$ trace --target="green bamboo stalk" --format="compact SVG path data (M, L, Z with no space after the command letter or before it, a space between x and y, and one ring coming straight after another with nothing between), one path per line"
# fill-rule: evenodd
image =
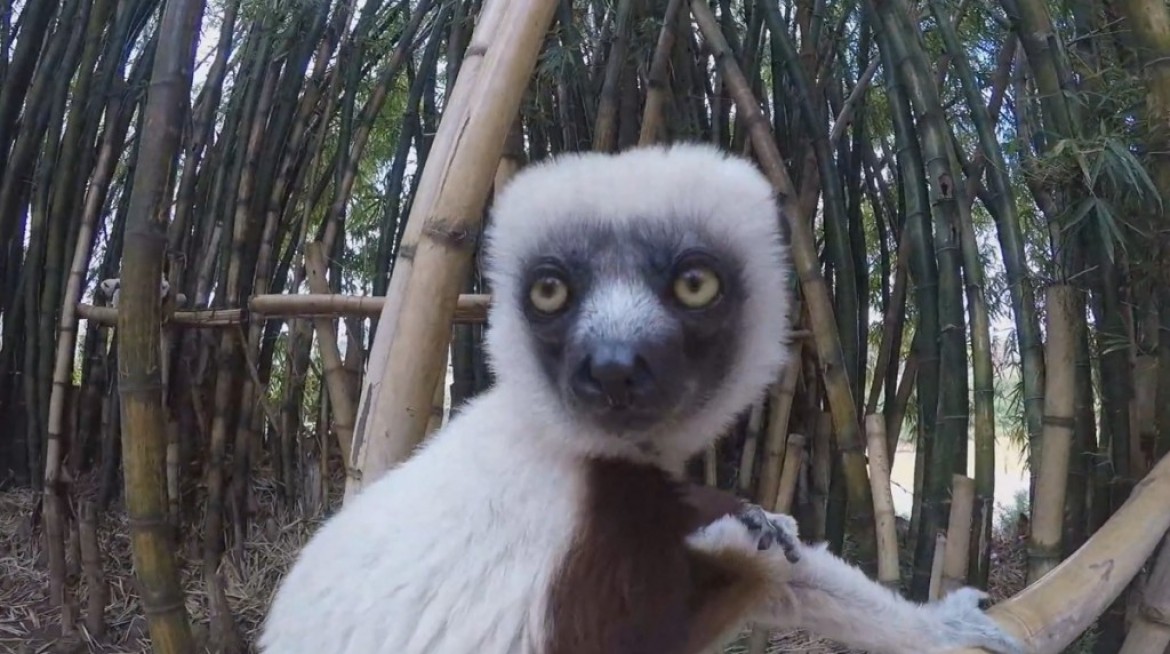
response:
M835 276L834 304L838 330L847 368L846 373L857 397L864 375L861 354L860 304L857 267L850 246L850 232L842 181L829 143L826 120L819 109L821 103L814 104L814 88L809 80L799 55L789 36L777 3L762 2L770 38L779 47L790 80L796 91L798 111L811 139L817 165L823 201L826 246L830 252Z
M142 142L126 226L117 333L119 354L118 383L121 402L125 500L129 516L134 569L140 588L154 652L187 653L194 649L173 547L167 536L168 501L165 481L166 425L159 365L161 308L158 296L168 215L164 191L169 187L185 114L182 109L190 89L195 40L205 4L202 0L172 0L166 4L159 29L160 40L171 45L156 52L144 114L145 120Z
M915 110L924 153L930 198L939 224L934 234L939 267L940 367L949 373L941 378L938 411L938 426L925 479L927 495L924 499L929 509L922 526L932 533L944 525L949 517L949 482L953 473L965 474L968 425L968 391L966 374L957 374L968 369L964 319L962 270L966 262L970 277L966 297L974 315L980 312L982 282L973 230L963 237L964 229L971 229L965 185L960 183L962 171L935 82L915 26L909 19L907 6L897 0L871 0L871 5L881 19L885 44L894 54L895 74L901 77ZM927 548L919 545L914 588L921 591L929 585ZM982 359L987 380L990 373L990 346L988 336L983 348L975 348ZM994 452L993 436L991 446L984 449L984 457ZM982 326L986 326L986 310L983 306Z
M797 276L801 284L817 349L817 358L825 383L848 494L850 516L858 542L858 562L864 569L873 570L877 563L872 501L857 412L850 381L847 376L843 352L828 288L821 272L810 222L796 207L796 193L768 124L736 62L709 8L703 0L691 0L691 9L702 33L725 75L738 111L745 113L745 123L751 131L751 139L755 155L778 193L783 218L790 229L790 250Z

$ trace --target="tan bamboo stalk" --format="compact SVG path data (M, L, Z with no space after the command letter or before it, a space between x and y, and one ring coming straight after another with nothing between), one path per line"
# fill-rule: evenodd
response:
M1170 455L1163 458L1135 488L1126 503L1080 548L1048 573L1015 596L992 607L988 612L1004 629L1021 639L1030 654L1058 654L1078 638L1125 589L1161 542L1170 524ZM986 654L980 649L956 649L945 654Z
M428 420L424 433L424 438L432 434L443 426L444 405L447 395L446 372L449 361L450 350L449 346L443 356L443 362L441 368L443 372L435 386L432 398Z
M321 355L323 371L333 416L333 427L344 462L350 460L356 404L350 393L339 349L336 330L332 318L318 316L313 322ZM321 242L306 243L304 262L307 282L312 293L324 295L329 292L326 257ZM347 465L347 476L352 473Z
M790 229L790 252L809 312L810 324L817 349L817 359L823 376L840 452L848 497L849 514L858 548L858 559L864 569L871 566L876 554L876 545L872 524L873 507L857 413L829 291L821 270L811 226L806 215L798 209L794 201L797 195L773 136L768 128L769 124L705 0L691 0L691 10L706 41L723 73L726 85L750 133L756 157L781 198L783 218Z
M361 471L361 478L347 483L347 497L410 454L425 430L428 406L439 375L442 349L449 344L452 318L459 293L469 267L483 209L510 125L514 120L557 5L556 0L494 0L484 8L490 16L497 5L503 5L499 21L483 20L475 31L468 51L483 55L469 56L465 65L473 59L482 58L482 71L462 72L457 79L447 113L442 118L412 206L400 251L412 253L408 260L400 254L388 291L371 354L355 433L352 464Z
M200 0L170 0L165 6L158 29L160 40L170 47L159 48L154 56L149 93L143 111L145 119L126 220L118 319L118 386L121 403L124 495L129 522L133 566L149 630L152 650L160 654L187 653L194 649L174 548L163 527L169 515L165 482L166 424L159 364L162 309L158 298L168 216L166 191L173 172L169 163L178 149L184 113L181 109L189 93L194 41L204 6Z
M478 22L455 83L446 99L442 119L431 145L431 153L447 152L455 148L459 131L451 127L464 121L472 106L471 96L475 94L480 86L478 78L480 68L484 62L490 35L497 31L510 3L499 0L485 0L478 18ZM389 355L405 295L404 290L413 269L412 256L405 256L400 246L393 268L394 272L388 282L384 301L378 314L375 333L367 361L367 369L360 398L359 413L365 413L365 407L381 395L381 380L386 375ZM429 158L424 166L411 203L412 210L399 243L409 246L406 252L413 254L413 248L423 233L426 213L418 213L418 219L410 220L424 206L433 206L444 183L444 176L426 173L432 166L440 168L441 157ZM388 422L374 413L369 432L386 435ZM358 438L364 438L367 428L364 422L356 426Z
M73 628L72 603L67 599L63 575L53 574L63 562L63 553L56 544L63 531L63 514L57 482L59 478L62 453L62 435L66 388L71 383L78 321L77 308L89 263L94 239L94 229L97 218L101 211L107 182L112 176L121 151L115 146L118 130L110 128L106 130L93 174L93 183L87 189L75 246L59 319L52 386L50 394L46 451L45 496L45 517L50 563L50 590L54 601L63 612L62 623L67 634ZM107 116L116 116L120 109L120 101L111 100ZM111 308L113 323L117 318L116 309Z
M87 588L87 600L85 625L89 636L96 640L102 639L106 630L104 614L108 599L109 591L104 573L98 538L97 511L93 497L82 499L78 522L81 562Z
M596 117L592 146L594 150L606 152L615 149L617 138L618 95L630 37L634 0L618 0L615 12L615 25L606 64Z
M1170 538L1164 538L1153 567L1141 593L1140 603L1119 654L1144 654L1149 653L1160 654L1170 649Z
M741 453L741 458L737 482L737 486L742 493L749 494L752 489L753 475L757 453L759 447L764 415L764 404L762 400L753 405L750 410L745 440ZM757 501L763 496L756 494Z
M790 434L787 440L784 454L783 465L774 495L762 495L764 508L775 512L790 513L793 505L806 443L805 436L798 434ZM766 649L771 637L771 630L754 624L747 643L747 653L752 654L762 654ZM799 365L793 365L789 367L799 370Z
M663 18L663 22L652 58L647 78L647 90L639 139L639 146L646 146L661 140L665 116L664 110L669 88L670 57L676 37L675 32L683 3L682 0L668 0Z
M795 433L788 436L785 459L774 502L771 510L775 512L790 513L794 502L796 490L807 441L806 437L800 434Z
M329 317L336 318L346 317L367 318L377 317L385 304L385 298L376 296L354 296L334 294L265 294L252 296L248 301L252 319ZM195 311L176 311L168 321L176 325L192 327L223 327L241 324L246 313L239 309L208 309ZM485 322L491 296L479 294L466 294L459 297L453 322L460 323L480 323ZM86 304L78 304L77 317L102 325L116 325L116 309Z
M945 551L947 546L947 536L945 531L939 530L936 534L928 594L928 601L934 601L940 599L942 595L942 579L944 572Z
M1028 584L1034 583L1054 567L1060 561L1066 486L1074 427L1076 386L1076 289L1068 285L1055 285L1047 288L1046 335L1046 362L1045 413L1029 544Z
M818 541L826 538L827 516L832 468L831 448L833 423L831 414L825 412L818 415L812 448L810 476L812 512L811 539Z
M801 371L800 360L801 349L798 345L790 347L790 363L784 370L779 381L771 387L769 394L770 412L764 442L764 456L761 466L759 485L759 496L764 499L775 498L778 492L781 476L782 465L786 459L786 440L797 382Z
M968 570L971 530L976 488L974 479L956 473L953 477L952 494L949 521L947 531L947 546L944 556L941 591L942 597L965 585Z
M877 541L877 577L878 581L892 588L897 588L900 582L899 550L898 546L894 505L891 488L891 473L888 456L884 417L879 414L866 415L867 450L869 465L869 478L873 494Z

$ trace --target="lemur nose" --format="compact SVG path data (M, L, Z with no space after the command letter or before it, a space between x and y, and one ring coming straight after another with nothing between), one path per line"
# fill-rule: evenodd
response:
M649 367L645 359L633 345L621 343L606 343L596 347L585 360L577 377L578 389L587 395L602 399L612 406L627 407L638 399L649 380Z

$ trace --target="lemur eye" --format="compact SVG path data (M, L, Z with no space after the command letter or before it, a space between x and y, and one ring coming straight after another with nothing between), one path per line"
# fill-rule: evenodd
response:
M721 281L715 272L710 268L703 266L693 266L681 270L674 280L674 292L677 299L685 306L691 309L700 309L708 306L718 299L721 289Z
M569 295L568 287L561 278L550 274L538 278L530 288L529 298L534 308L542 313L549 314L555 313L564 308L568 301Z

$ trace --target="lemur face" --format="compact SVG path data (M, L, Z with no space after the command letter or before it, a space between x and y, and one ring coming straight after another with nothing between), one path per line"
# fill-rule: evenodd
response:
M720 243L699 221L673 217L670 221L630 220L620 232L612 224L585 219L548 232L527 254L516 290L541 369L567 409L612 434L648 430L665 421L683 420L704 407L712 392L723 386L737 350L745 292L741 265L728 244Z

